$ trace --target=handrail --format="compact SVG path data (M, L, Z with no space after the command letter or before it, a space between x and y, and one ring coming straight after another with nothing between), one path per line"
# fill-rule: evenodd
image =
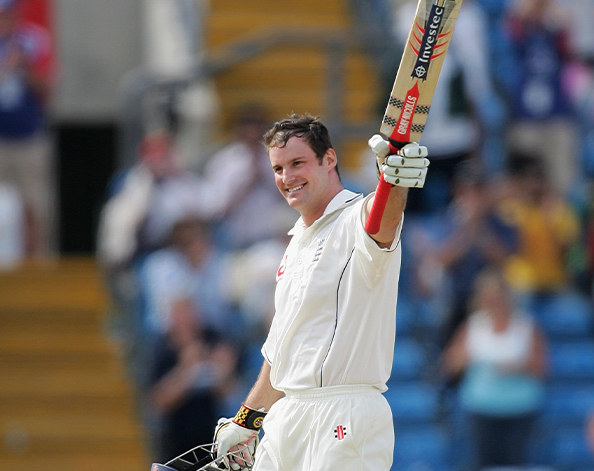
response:
M360 35L355 36L345 29L332 28L302 27L298 28L269 28L256 30L243 37L211 50L208 55L197 59L186 76L175 79L160 77L144 68L138 68L126 74L122 83L121 92L123 96L122 133L120 143L120 167L130 166L134 162L136 149L143 133L142 119L143 115L142 101L146 93L153 91L161 91L169 94L173 100L176 93L195 82L213 77L234 66L282 45L320 46L325 49L327 56L326 89L326 114L325 119L332 135L335 147L341 148L346 135L358 137L368 135L377 128L377 123L347 123L344 119L344 96L345 54L348 49L360 47Z

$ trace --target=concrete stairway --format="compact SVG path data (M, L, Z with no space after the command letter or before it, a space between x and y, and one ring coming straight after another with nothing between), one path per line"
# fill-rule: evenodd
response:
M322 45L306 44L287 44L276 46L260 55L233 67L215 79L221 102L224 128L230 129L233 117L243 104L254 102L266 104L274 120L284 118L291 112L316 114L326 118L326 82L328 74L327 53ZM271 30L310 28L330 32L348 32L353 25L347 0L303 0L296 3L276 0L213 0L211 4L206 30L208 50L216 52L216 48L234 41L255 37ZM345 90L343 118L351 123L377 119L378 126L380 117L376 116L378 99L382 91L378 89L378 79L368 57L356 48L349 48L345 58L345 73L343 80ZM366 139L347 140L342 150L341 165L348 167L356 166L361 153L366 145Z
M150 465L144 449L142 431L136 416L132 393L115 347L107 341L103 326L106 299L93 259L69 259L46 265L27 265L13 272L0 273L0 463L13 471L41 469L45 471L146 471Z

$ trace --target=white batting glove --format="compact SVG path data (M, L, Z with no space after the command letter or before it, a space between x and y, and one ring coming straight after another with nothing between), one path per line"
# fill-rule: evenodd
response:
M407 144L395 154L390 154L390 148L388 142L379 135L374 135L369 141L369 145L378 160L378 166L385 181L393 185L409 188L423 188L425 181L428 167L430 162L427 158L428 152L426 146L421 146L415 142Z
M255 450L259 443L259 433L265 413L261 411L252 410L243 404L234 419L224 418L219 419L215 432L214 437L213 453L219 458L229 454L225 460L225 464L235 471L251 469L254 463Z

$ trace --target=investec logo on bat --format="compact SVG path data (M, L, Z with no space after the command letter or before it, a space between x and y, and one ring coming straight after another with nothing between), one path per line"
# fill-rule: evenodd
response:
M444 54L447 48L444 48L448 43L447 37L451 32L440 34L441 25L445 14L445 7L433 4L424 29L415 20L412 36L416 42L414 45L412 37L408 43L418 58L412 71L411 77L425 81L429 70L429 66L432 60ZM395 126L392 138L400 142L409 142L413 117L417 106L420 94L419 89L419 82L415 81L414 85L407 93L403 103L402 110ZM422 40L418 36L419 31L422 35ZM439 51L442 47L444 51Z
M417 60L412 71L412 76L420 79L425 80L429 68L430 62L434 57L434 50L440 37L439 32L442 21L446 8L433 4L424 30L415 24L423 34L419 49L417 51L413 44L410 44L417 55ZM415 34L415 39L418 39Z

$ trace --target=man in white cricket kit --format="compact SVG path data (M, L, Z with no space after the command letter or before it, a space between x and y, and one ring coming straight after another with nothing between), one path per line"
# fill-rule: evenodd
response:
M254 471L390 470L392 462L394 436L391 410L383 395L390 374L394 349L398 284L401 261L400 235L408 187L422 187L429 163L426 148L415 143L406 145L398 154L387 156L387 143L375 136L374 150L378 156L382 178L393 184L378 233L369 235L364 228L375 195L364 196L343 189L337 167L337 156L332 147L326 127L315 117L294 115L273 125L264 137L278 188L287 201L301 216L290 233L292 237L277 273L276 312L262 351L265 359L259 377L234 419L220 419L215 434L215 448L219 457L236 448L244 451L230 462L232 469L249 469L255 452ZM261 423L266 433L258 447Z

